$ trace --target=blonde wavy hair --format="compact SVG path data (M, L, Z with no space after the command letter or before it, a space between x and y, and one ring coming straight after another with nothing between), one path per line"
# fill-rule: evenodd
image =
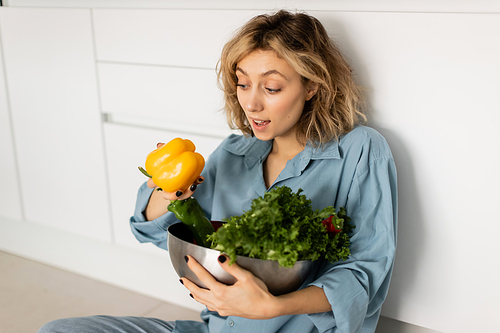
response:
M224 108L229 126L233 129L239 129L243 134L253 136L251 127L237 98L237 83L236 68L239 61L256 50L273 51L281 58L287 61L302 77L304 84L312 82L318 85L318 90L312 99L306 102L302 115L297 125L297 140L303 144L309 142L314 146L320 145L351 131L356 124L366 122L366 117L361 108L361 88L353 81L351 68L337 47L330 39L324 27L316 18L304 13L292 13L282 10L276 13L259 15L250 20L236 32L230 41L225 44L217 67L218 83L224 94L225 103Z

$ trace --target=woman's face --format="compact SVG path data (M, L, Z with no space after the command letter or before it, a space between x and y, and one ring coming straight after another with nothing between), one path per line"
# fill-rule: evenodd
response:
M265 51L257 50L245 57L237 64L236 73L238 79L237 86L237 98L246 116L255 136L259 139L265 141L277 138L296 138L296 125L300 118L304 108L305 101L310 99L316 93L307 90L300 75L284 60L278 57L274 51Z

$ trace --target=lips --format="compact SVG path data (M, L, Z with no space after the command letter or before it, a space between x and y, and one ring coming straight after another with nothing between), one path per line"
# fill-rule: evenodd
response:
M268 124L269 122L270 124L270 121L258 120L253 120L253 122L256 126L261 127L262 127Z
M265 120L248 117L248 119L250 123L254 132L260 132L265 131L268 126L271 122L271 120Z

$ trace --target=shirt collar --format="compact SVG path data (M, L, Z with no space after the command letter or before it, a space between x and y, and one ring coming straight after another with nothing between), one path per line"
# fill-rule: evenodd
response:
M272 146L272 141L261 141L254 137L248 137L242 140L241 136L237 135L231 135L228 139L227 143L224 147L226 150L235 155L244 156L244 162L247 168L249 169L257 163L265 159L271 150ZM305 168L309 164L310 160L333 159L340 159L338 140L333 140L321 147L315 148L308 144L303 151L296 155L292 160L294 167L293 173L301 173Z
M283 171L283 178L293 177L300 176L311 160L340 159L340 155L339 150L338 141L334 140L321 147L314 147L309 144L305 147L303 151L298 154L290 161L292 166L287 169Z
M259 140L255 137L247 137L243 138L239 135L231 135L228 139L227 143L224 147L224 149L233 154L241 156L244 156L244 162L247 168L249 169L255 165L258 162L262 161L269 153L272 147L272 141L263 141Z

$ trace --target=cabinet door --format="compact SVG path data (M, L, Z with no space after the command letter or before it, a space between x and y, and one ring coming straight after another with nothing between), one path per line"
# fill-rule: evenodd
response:
M164 128L175 131L179 130L211 136L225 137L230 133L225 116L221 111L223 104L223 98L221 90L216 85L217 78L213 70L189 68L176 68L161 66L149 66L125 64L112 64L107 63L98 65L102 110L107 113L113 122L120 122L157 128Z
M0 217L18 220L22 220L22 211L20 197L18 178L14 149L14 144L12 135L11 122L7 100L5 81L5 74L2 66L0 66L0 157ZM0 64L3 63L1 48L3 47L0 44Z
M20 184L26 220L35 222L106 241L111 241L111 225L103 146L102 123L98 105L96 72L92 36L90 11L81 9L6 8L2 13L1 25L7 81L9 88L14 134L19 164Z
M97 57L99 61L118 61L124 63L149 64L175 66L194 68L215 68L224 44L238 27L259 12L251 10L246 11L224 10L217 11L197 10L147 10L141 9L133 10L95 9L94 14L94 24L96 36Z

